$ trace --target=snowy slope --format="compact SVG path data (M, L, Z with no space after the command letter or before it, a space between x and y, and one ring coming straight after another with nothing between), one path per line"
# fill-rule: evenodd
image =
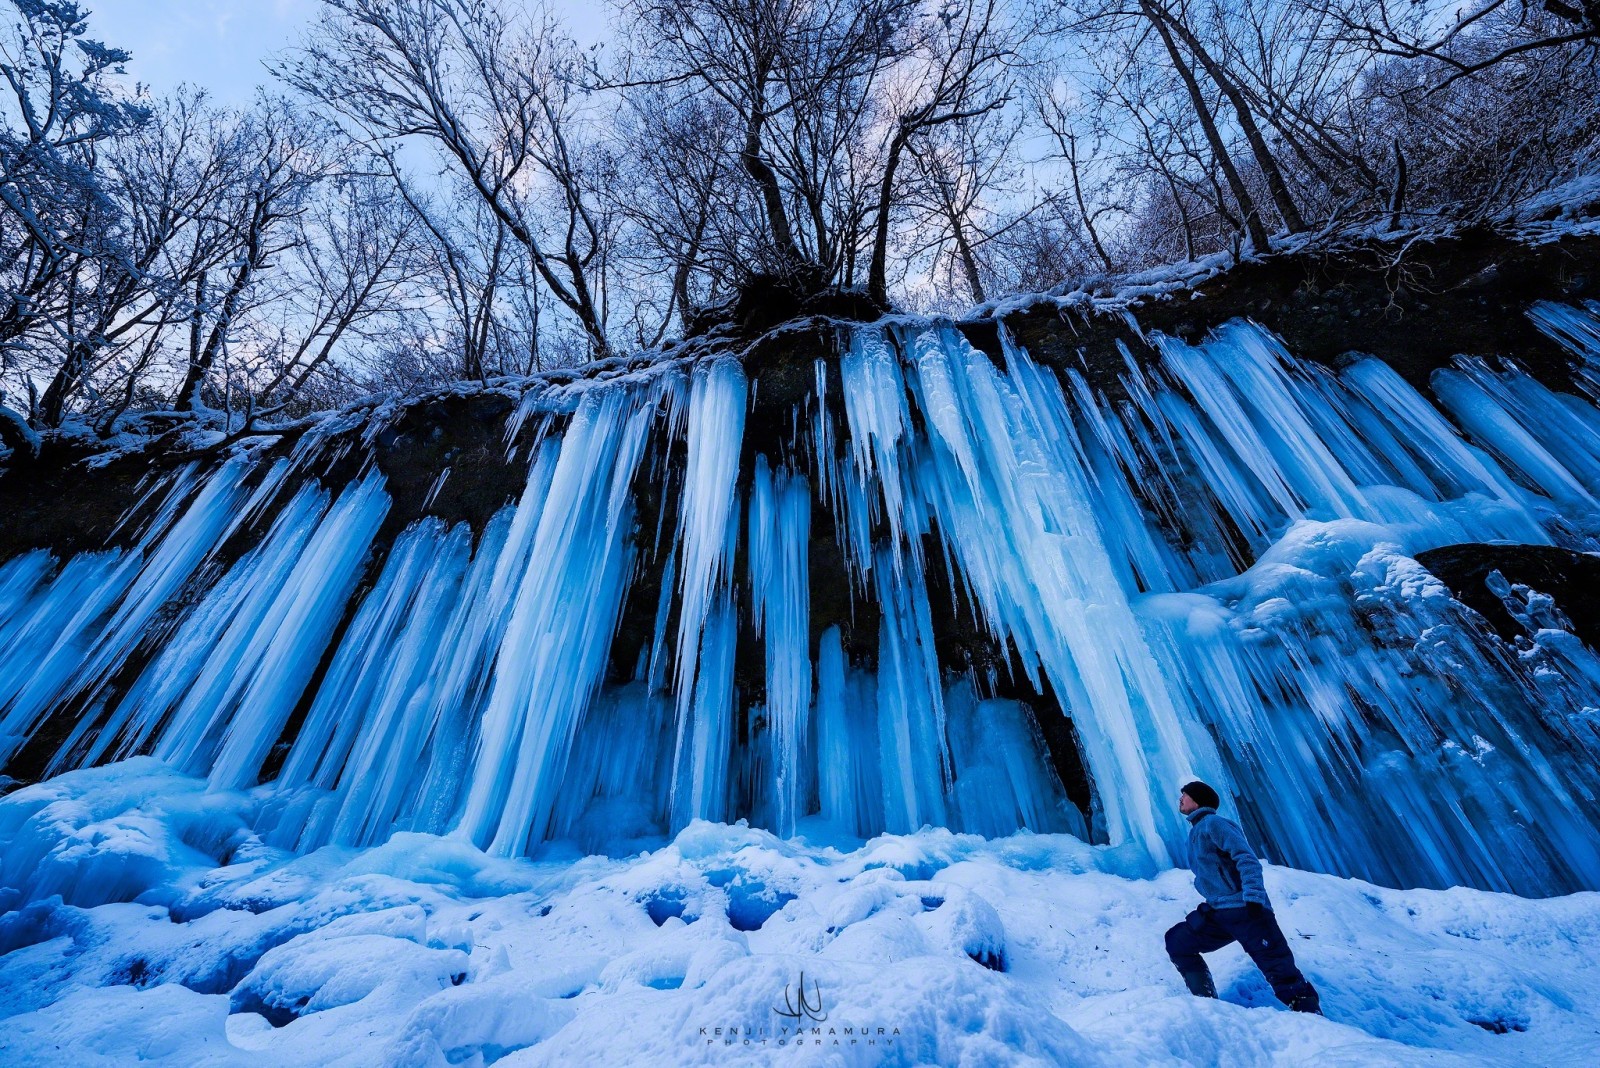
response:
M1185 872L1148 870L1134 852L1025 832L995 841L932 830L860 843L803 820L797 842L745 827L695 822L662 848L625 859L557 857L534 861L494 859L459 838L404 833L373 849L326 847L301 857L265 846L249 827L260 797L207 789L148 757L28 786L0 802L0 971L0 1062L11 1064L327 1065L824 1064L1318 1065L1589 1064L1600 1062L1600 893L1536 901L1476 891L1395 891L1356 881L1269 866L1266 883L1304 970L1323 992L1326 1020L1286 1012L1236 947L1213 956L1221 1001L1189 998L1164 957L1161 936L1195 901ZM807 1004L825 1017L796 1049L782 1007L795 1007L803 971Z

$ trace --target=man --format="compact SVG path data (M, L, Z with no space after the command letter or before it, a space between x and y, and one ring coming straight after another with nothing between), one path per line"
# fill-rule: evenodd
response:
M1179 810L1191 824L1187 844L1188 862L1196 888L1205 900L1182 922L1166 932L1166 950L1191 993L1203 997L1217 997L1212 977L1202 955L1237 941L1268 979L1278 999L1295 1011L1321 1014L1318 993L1296 967L1291 950L1273 914L1264 886L1262 870L1239 825L1216 814L1220 799L1214 788L1196 780L1181 788Z

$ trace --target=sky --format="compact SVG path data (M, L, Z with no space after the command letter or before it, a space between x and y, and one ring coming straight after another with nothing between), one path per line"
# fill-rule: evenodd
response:
M90 34L107 44L133 53L128 75L160 94L184 82L205 87L219 103L246 104L258 88L272 80L262 63L267 57L297 43L304 29L314 20L319 0L89 0L83 5L91 11ZM606 36L607 10L603 0L555 0L548 6L566 22L572 35L585 42Z

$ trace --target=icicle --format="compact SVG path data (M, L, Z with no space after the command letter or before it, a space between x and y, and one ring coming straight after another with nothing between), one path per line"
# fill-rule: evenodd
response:
M1169 787L1187 773L1218 767L1205 737L1184 727L1194 719L1159 671L1119 580L1096 518L1083 453L1060 390L1020 350L1009 348L1004 376L952 330L925 333L915 341L919 401L934 441L932 509L990 627L1014 642L1025 666L1042 666L1076 720L1099 785L1112 842L1137 841L1159 858L1181 841L1183 829L1170 810Z
M6 648L12 648L12 642L35 612L34 601L55 563L51 554L44 550L33 550L0 564L0 639Z
M633 518L631 485L654 414L654 403L643 403L628 387L599 387L586 392L563 435L546 439L540 450L559 449L548 493L495 667L494 681L477 744L459 831L500 855L517 855L544 836L572 741L581 716L601 680L631 566L630 550Z
M323 835L320 824L298 842L308 848L329 840L363 844L387 838L408 796L419 758L437 725L435 687L447 677L448 658L458 651L439 639L452 636L449 624L468 565L471 533L463 523L447 534L441 522L427 519L399 536L375 588L368 594L347 631L299 731L277 783L285 791L307 783L340 795L321 807L333 821L330 833ZM282 837L295 841L286 825Z
M854 331L840 360L841 389L851 430L852 457L861 479L877 479L888 508L886 515L893 531L903 509L900 504L900 483L897 447L905 434L909 420L898 358L880 332Z
M1582 307L1539 300L1529 307L1528 315L1537 328L1583 360L1591 371L1600 370L1600 301L1586 301Z
M804 751L811 703L811 678L808 570L811 496L804 477L786 469L772 475L765 456L758 456L752 481L747 548L755 632L766 639L766 706L773 737L775 831L792 836L796 820L804 814L806 770L814 754Z
M1441 369L1433 375L1432 386L1443 404L1470 435L1508 462L1538 489L1563 505L1592 509L1598 506L1596 500L1560 459L1541 443L1530 427L1520 422L1507 408L1512 406L1511 397L1481 363L1465 362L1465 370ZM1543 412L1544 417L1552 417L1555 412Z
M16 638L32 647L10 646L9 669L0 669L0 763L9 758L16 746L32 734L47 713L93 692L112 676L151 631L160 612L220 544L236 522L244 464L234 460L208 477L190 502L195 479L193 464L174 476L162 502L137 545L127 554L95 554L70 563L43 598L43 610ZM96 718L86 714L60 751L64 755L74 749Z
M1103 411L1082 375L1075 370L1068 374L1075 402L1073 415L1088 427L1092 448L1086 447L1093 473L1091 481L1096 493L1095 512L1110 535L1108 539L1126 592L1164 591L1194 584L1197 575L1190 564L1153 533L1153 524L1139 508L1130 483L1138 467L1138 456L1123 422Z
M1287 354L1259 328L1244 324L1231 324L1220 329L1198 349L1166 337L1159 342L1165 365L1193 396L1211 424L1286 517L1297 517L1311 508L1332 516L1371 517L1371 512L1346 467L1313 428L1298 395L1306 391L1290 378L1286 369Z
M818 359L815 364L816 384L811 438L813 469L817 474L821 498L827 505L834 519L835 539L848 567L852 584L863 583L872 559L871 509L864 485L851 458L836 455L834 442L838 434L828 402L828 374L826 361Z
M281 579L253 589L259 608L241 610L240 618L250 618L253 624L230 651L238 655L207 663L211 684L190 692L175 716L175 730L161 738L156 754L196 774L209 766L208 778L213 788L232 789L253 785L269 749L278 739L294 707L317 666L361 574L373 538L390 505L380 475L373 474L342 492L291 560L279 559Z
M689 715L689 703L695 690L697 660L703 627L718 591L727 583L737 536L736 489L747 396L742 367L732 359L718 359L696 370L691 387L687 425L687 461L679 522L678 547L681 602L677 634L675 670L680 720Z
M373 844L399 829L458 832L503 854L526 853L553 835L592 850L630 850L693 819L754 819L791 834L815 801L833 828L861 836L934 824L992 835L1023 828L1088 834L1052 770L1033 715L1070 714L1097 797L1096 836L1169 858L1184 832L1171 791L1192 773L1217 782L1272 858L1402 885L1460 883L1537 894L1600 886L1600 820L1584 791L1600 752L1600 662L1538 591L1488 579L1524 632L1515 649L1492 635L1412 558L1422 549L1457 542L1538 542L1600 550L1600 410L1515 368L1465 359L1435 375L1435 405L1379 360L1358 358L1337 373L1298 363L1261 327L1235 322L1197 346L1159 338L1156 358L1125 350L1122 389L1097 392L1083 374L1042 370L1002 330L1003 369L947 326L858 329L845 336L837 383L824 360L792 432L812 485L786 462L739 471L751 386L733 359L527 391L507 427L531 461L523 496L478 533L427 519L398 534L360 603L352 604L390 505L378 474L327 489L312 479L384 422L357 414L323 424L263 472L244 459L154 482L126 520L143 522L132 548L56 559L34 552L0 564L0 755L17 751L51 715L78 717L53 768L150 751L223 789L251 786L287 742L281 773L256 793L256 831L274 845ZM839 626L822 632L812 692L810 574L812 519L834 526L854 598L877 602L877 673L848 663ZM966 665L937 662L931 587L989 632L1001 674L1007 659L1062 708L982 696ZM611 665L612 644L640 542L662 569L653 643L636 663ZM649 437L683 431L687 458L678 510L635 532L634 481L668 474L640 468ZM1600 394L1600 309L1540 304L1534 322L1581 358L1576 384ZM744 582L766 659L765 698L743 708L734 676ZM238 530L266 532L236 560L221 551ZM740 474L749 476L749 514L740 515Z
M884 827L874 687L849 671L838 626L825 629L820 640L817 673L817 763L818 791L822 816L853 834L864 837L880 832Z
M835 432L828 404L828 366L826 360L818 359L814 362L815 389L810 430L813 467L817 474L820 498L837 510L837 475L833 440Z
M1555 393L1520 369L1512 369L1496 375L1480 364L1467 364L1467 373L1551 454L1559 456L1573 478L1592 494L1600 492L1600 411L1572 396Z
M532 525L525 520L541 512L554 468L552 454L539 455L517 506L500 511L487 525L462 584L458 601L439 638L439 661L431 674L434 680L431 702L424 713L432 728L425 747L417 754L397 752L390 758L412 768L414 786L407 787L405 805L396 805L396 824L412 830L443 834L458 813L461 786L490 688L494 663L510 614L514 589L501 576L526 572L532 539Z
M1080 814L1069 803L1058 780L1043 758L1045 750L1026 708L1016 701L992 698L981 701L970 678L961 678L945 690L945 703L953 761L956 771L952 800L962 831L999 837L1026 828L1039 832L1069 832L1086 841L1089 835Z
M880 625L877 698L879 744L886 830L898 833L912 832L927 824L943 826L947 820L944 796L950 779L950 764L945 732L943 699L926 590L921 572L911 567L897 575L891 552L882 549L873 567L882 617Z
M677 548L675 543L667 554L662 567L656 613L652 630L653 640L649 653L645 681L650 693L658 692L666 688L668 629L668 621L676 579Z
M1364 525L1306 523L1251 572L1216 588L1217 601L1195 593L1151 602L1150 610L1170 627L1171 672L1193 684L1239 779L1256 785L1240 804L1270 856L1290 863L1406 885L1445 886L1464 879L1481 886L1529 894L1600 878L1600 833L1553 764L1583 744L1517 678L1497 640L1471 628L1446 591L1414 562L1371 540L1383 532Z
M693 819L722 820L727 818L726 801L730 789L729 768L735 709L734 666L737 632L736 613L724 593L713 604L703 631L697 656L699 666L688 714L678 712L671 802L673 829L680 829Z
M634 854L646 842L653 847L665 828L666 777L670 775L673 705L666 695L649 693L640 681L605 690L597 696L578 733L552 820L551 837L571 840L588 853Z
M0 659L0 760L7 760L35 732L62 691L68 688L80 665L91 654L103 620L131 580L137 561L116 552L81 554L71 559L51 578L42 577L55 563L48 553L36 552L6 565L19 603L10 609L3 628L6 656Z
M188 614L95 737L87 762L96 762L108 753L119 758L141 752L163 731L169 742L183 737L182 749L197 750L203 742L214 709L223 702L257 623L326 509L327 495L313 484L306 485L282 508L261 544L245 554Z
M1522 512L1525 494L1492 459L1467 445L1453 426L1421 395L1384 362L1369 357L1347 366L1340 376L1369 403L1371 409L1396 442L1427 475L1433 490L1442 498L1481 493ZM1549 540L1532 518L1518 530L1519 540L1537 542ZM1366 432L1376 434L1381 431L1369 425ZM1398 462L1400 456L1391 452L1391 458ZM1420 492L1424 487L1412 486Z

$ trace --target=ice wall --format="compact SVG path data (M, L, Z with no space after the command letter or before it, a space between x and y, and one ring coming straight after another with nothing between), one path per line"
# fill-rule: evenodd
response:
M845 332L838 357L818 353L808 394L775 425L748 426L761 385L731 356L595 380L530 384L506 431L526 466L525 490L480 530L427 518L394 532L389 491L376 471L326 486L316 435L284 459L186 467L149 488L130 547L57 560L39 551L1 565L0 760L45 745L51 772L148 752L223 789L256 789L257 830L279 845L370 844L401 830L453 831L498 854L525 854L557 839L590 851L635 849L695 819L749 819L783 833L866 835L936 824L993 836L1025 828L1094 837L1170 862L1185 831L1172 806L1176 785L1197 774L1221 786L1274 860L1399 884L1468 884L1535 894L1600 886L1599 661L1530 591L1502 586L1527 634L1513 646L1494 636L1413 559L1422 550L1461 542L1518 542L1600 550L1600 309L1540 304L1529 314L1578 360L1573 395L1553 391L1515 365L1459 360L1422 393L1380 360L1353 358L1336 371L1299 362L1261 327L1235 321L1196 346L1153 336L1109 394L1076 370L1041 366L1003 334L1000 359L977 352L951 324L903 322ZM1090 782L1063 785L1044 737L1068 716ZM624 623L649 631L637 656L617 654ZM950 635L969 624L986 655Z

